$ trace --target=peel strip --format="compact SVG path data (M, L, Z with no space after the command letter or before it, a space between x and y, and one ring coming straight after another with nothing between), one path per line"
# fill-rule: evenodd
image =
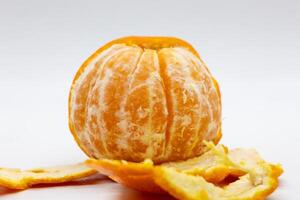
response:
M109 160L105 159L99 160L91 159L86 162L89 166L96 169L101 173L108 176L117 182L132 188L143 191L159 193L163 192L167 192L180 199L214 199L229 200L234 199L247 200L258 198L263 198L270 194L277 187L278 179L282 172L280 165L273 165L262 160L256 152L252 150L240 149L228 150L225 146L221 145L216 146L212 143L205 143L210 150L205 153L202 156L184 161L166 163L159 165L155 165L149 160L139 163L116 160ZM238 180L232 183L227 183L222 182L228 177L234 177Z
M78 179L90 176L97 173L97 171L87 166L83 163L79 164L48 168L39 168L23 171L19 169L0 168L0 186L2 186L11 189L26 189L32 186L39 184L52 184L68 182Z

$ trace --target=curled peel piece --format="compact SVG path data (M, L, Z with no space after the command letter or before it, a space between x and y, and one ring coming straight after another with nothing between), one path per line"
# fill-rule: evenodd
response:
M198 199L209 200L245 200L264 199L277 188L278 182L278 178L284 170L278 165L270 164L262 160L256 152L252 150L236 149L229 152L228 157L234 163L241 166L241 168L245 169L248 173L242 176L236 181L222 187L210 183L201 176L195 176L181 172L173 168L162 166L156 168L154 174L154 179L157 184L173 196L179 199L194 200Z
M138 163L124 161L104 159L100 160L92 159L85 161L89 166L97 170L102 174L109 176L113 180L126 186L142 191L150 192L155 193L165 193L165 191L161 189L161 187L157 185L154 181L153 177L154 167L152 160L145 160L144 162Z
M108 176L115 181L132 188L142 191L158 193L166 192L160 188L161 187L156 184L153 178L153 173L156 167L151 160L145 160L144 162L138 163L116 160L102 159L98 160L94 159L89 159L86 163L91 167L98 170L100 173ZM207 181L212 182L217 184L223 180L230 175L237 176L243 175L246 173L239 166L235 165L227 158L226 154L228 150L225 146L219 145L215 147L211 142L206 145L211 149L201 156L191 159L185 161L175 162L171 162L162 164L159 166L171 167L188 174L197 175L203 176Z
M278 178L283 171L280 165L275 165L265 162L254 150L240 149L236 149L228 151L227 147L221 145L215 146L211 143L207 143L209 150L202 156L184 161L166 163L159 165L154 165L150 159L140 163L136 163L117 160L111 160L105 159L99 160L91 159L86 162L89 166L96 169L101 173L108 176L117 182L138 190L158 193L167 192L179 199L204 199L213 200L217 199L224 200L240 200L263 199L276 189L278 182ZM226 181L231 177L234 181Z
M51 184L67 182L86 177L97 173L97 171L85 165L84 163L80 163L80 164L64 166L48 168L39 168L23 171L18 169L0 168L0 186L2 186L11 189L26 189L34 185L41 184Z
M198 176L202 176L206 181L214 183L219 183L225 179L226 177L231 176L238 177L246 174L246 171L241 167L230 160L227 155L228 151L227 147L223 145L214 146L214 143L206 143L207 147L211 149L201 156L184 161L178 162L163 163L161 166L167 167L172 167L179 171L192 175Z

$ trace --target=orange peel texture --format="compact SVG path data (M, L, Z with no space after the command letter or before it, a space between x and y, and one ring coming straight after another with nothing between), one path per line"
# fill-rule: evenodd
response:
M22 189L26 189L32 186L39 184L54 184L68 182L78 179L93 175L97 173L97 171L87 166L83 163L80 164L64 166L48 168L39 168L23 171L19 169L0 168L0 186L2 186L11 189L15 189L19 190Z
M236 149L228 151L225 146L219 145L215 147L212 143L207 143L210 150L201 156L184 161L165 163L159 165L155 165L149 160L139 163L116 160L102 159L98 160L92 159L87 160L87 164L101 173L108 176L114 180L129 187L142 191L153 192L158 193L167 192L179 199L209 199L213 200L218 199L224 200L235 199L244 200L263 199L268 195L275 190L278 184L278 178L282 172L282 168L278 165L273 165L262 160L256 152L252 150L242 149ZM227 177L234 177L234 182L226 182Z
M165 191L160 188L153 180L153 172L154 166L152 160L145 160L144 162L138 163L130 162L122 160L116 160L102 159L98 160L94 159L90 159L86 161L87 165L99 171L100 173L109 177L113 180L124 185L137 190L142 191L156 193L164 193Z
M75 139L84 152L90 157L98 159L104 158L140 162L146 159L150 159L155 163L183 160L201 155L205 150L203 140L218 142L221 137L221 99L218 85L206 66L192 46L181 39L169 37L127 37L112 41L102 47L83 63L75 77L69 94L69 127Z
M237 149L230 152L228 156L234 163L245 169L248 174L241 176L235 181L226 185L219 186L210 183L201 176L195 176L180 172L174 168L162 167L156 168L154 175L155 182L173 196L179 199L194 200L202 199L205 200L251 200L264 199L276 189L278 185L278 178L283 171L280 165L273 165L262 160L254 150Z

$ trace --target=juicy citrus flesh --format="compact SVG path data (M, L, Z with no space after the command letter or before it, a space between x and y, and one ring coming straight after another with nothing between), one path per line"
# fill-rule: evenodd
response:
M204 149L203 140L218 141L221 134L221 102L219 89L216 82L194 49L187 43L175 38L145 38L133 37L114 41L101 48L85 62L78 72L72 85L69 101L69 120L70 128L77 142L87 155L94 158L122 159L130 161L139 162L149 158L155 163L187 159L203 154Z
M54 184L68 182L78 179L90 176L97 173L97 171L87 166L83 163L65 166L54 167L48 168L37 168L29 170L25 170L5 168L0 168L0 186L2 186L11 189L26 189L32 186L40 184Z
M226 147L219 145L216 147L210 144L210 150L199 157L179 162L173 162L156 165L150 160L139 163L118 160L100 159L101 160L92 159L88 160L87 164L101 173L108 176L114 180L129 187L142 191L159 193L166 192L179 199L196 200L196 199L221 200L231 200L235 199L242 200L263 199L275 190L278 184L278 178L282 172L282 168L278 165L274 165L263 160L254 150L244 149L235 149L228 151ZM227 177L235 177L236 180L232 182L226 182Z

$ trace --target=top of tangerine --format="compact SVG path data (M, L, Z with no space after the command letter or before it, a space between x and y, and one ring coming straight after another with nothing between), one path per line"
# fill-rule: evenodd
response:
M124 37L117 39L116 39L108 43L99 49L98 48L97 52L101 52L115 44L125 44L129 46L139 46L140 48L158 50L163 48L182 47L187 49L192 52L192 53L198 57L199 57L198 53L197 52L192 45L185 41L181 39L175 37L159 36L126 36L128 37Z

